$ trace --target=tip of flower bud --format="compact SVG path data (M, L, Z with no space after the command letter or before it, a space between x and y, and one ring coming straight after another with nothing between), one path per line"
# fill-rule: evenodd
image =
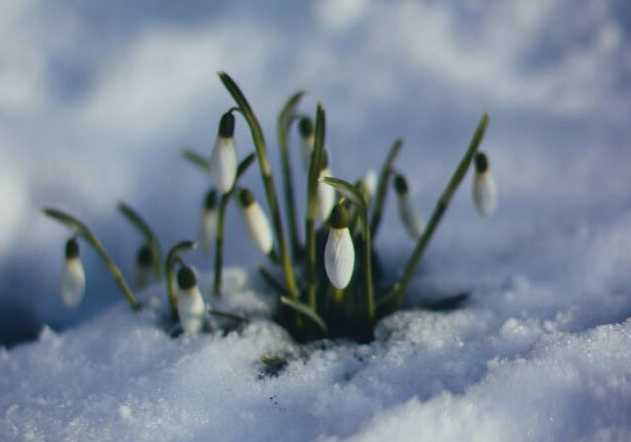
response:
M79 257L79 245L77 240L76 237L72 237L66 242L65 251L65 255L66 259L70 259Z
M397 174L394 180L394 184L395 190L399 195L407 193L409 188L408 185L407 180L401 174Z
M226 112L221 118L219 126L219 130L218 132L220 137L227 138L232 138L234 135L235 119L231 112Z
M344 204L342 203L338 203L334 207L329 219L329 223L332 228L339 229L347 228L350 222L348 212Z
M153 264L153 256L150 247L146 244L141 246L137 255L137 262L140 267L151 267Z
M252 205L255 201L252 193L247 189L241 189L238 196L240 205L244 208L246 208Z
M197 279L193 270L189 266L183 265L179 270L177 276L178 286L183 290L189 290L194 287L197 283Z
M314 129L313 124L310 118L308 117L304 117L300 119L299 124L299 131L303 138L306 138L312 135L313 135Z
M486 154L482 152L477 152L475 156L475 166L476 172L480 173L484 173L488 170L489 166L488 158Z
M204 209L208 210L212 210L216 208L217 204L217 190L213 188L207 192L204 202Z

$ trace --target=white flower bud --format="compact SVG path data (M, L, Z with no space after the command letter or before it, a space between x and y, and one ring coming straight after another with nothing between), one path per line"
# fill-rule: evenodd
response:
M206 307L201 293L197 284L197 279L192 269L186 265L180 268L177 276L178 288L178 297L177 304L180 323L185 333L192 334L196 334L203 330Z
M367 197L367 202L370 202L376 191L378 178L376 171L374 169L370 169L361 180L361 185Z
M217 193L214 189L209 191L206 197L200 223L200 239L201 247L204 253L209 253L212 249L216 239L216 233L218 220L217 213Z
M145 244L140 249L137 258L136 266L133 277L134 285L137 289L142 289L144 288L156 280L156 275L153 263L153 257L150 248Z
M417 211L410 196L408 186L405 178L401 175L397 175L394 180L395 192L397 196L397 203L399 215L403 225L410 236L414 239L419 239L425 230L425 223L420 216Z
M490 171L487 157L483 152L478 152L475 157L475 171L472 189L472 194L475 206L480 215L487 216L493 213L497 204L497 193L495 181Z
M222 194L230 191L235 181L238 164L236 149L234 141L234 116L230 113L225 113L221 120L217 137L210 159L210 170L211 178L218 191Z
M342 204L335 205L335 207L331 216L329 232L324 252L324 260L326 273L332 285L338 289L343 289L348 286L352 277L354 266L355 254L354 247L348 226L348 214Z
M319 182L317 185L316 202L316 217L325 223L327 221L336 202L336 191L334 187L324 183ZM327 166L320 173L319 178L332 177L331 171Z
M249 190L243 188L239 195L239 201L250 238L257 248L264 254L269 254L273 248L273 238L271 228L266 215L262 208L254 198Z
M84 269L79 257L79 249L77 240L73 238L67 242L66 246L65 261L61 279L61 294L63 303L69 308L74 308L78 306L83 299L86 279Z

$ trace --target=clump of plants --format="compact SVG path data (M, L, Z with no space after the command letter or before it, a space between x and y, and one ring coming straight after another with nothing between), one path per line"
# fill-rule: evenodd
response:
M259 267L260 275L279 296L274 319L300 341L322 338L346 337L362 342L371 341L376 321L401 307L411 279L456 190L462 181L471 163L475 165L472 194L476 209L485 216L495 209L496 191L487 156L478 150L489 120L488 115L483 115L468 147L441 195L426 224L419 215L410 194L406 178L395 169L394 161L403 144L399 139L391 147L378 174L372 170L357 181L348 181L332 174L329 162L331 157L325 148L326 120L324 108L318 104L314 118L297 110L304 93L299 92L290 97L278 117L277 124L284 206L283 212L268 154L268 148L259 121L242 91L227 73L221 72L219 78L236 103L220 119L216 141L210 156L185 150L184 157L210 175L212 185L205 197L200 228L200 244L206 252L214 251L214 280L212 293L205 300L198 287L196 273L183 259L183 253L197 246L194 241L183 241L173 246L163 259L157 238L145 220L127 204L119 203L118 210L143 234L144 242L138 253L134 281L136 289L164 279L170 308L170 319L188 333L198 333L205 328L207 314L226 316L237 321L248 320L231 313L212 310L213 298L231 295L221 291L226 208L232 201L239 206L252 243L268 258L268 264ZM66 259L62 282L62 299L71 308L80 302L85 286L85 275L79 257L79 238L94 248L107 266L133 311L142 308L120 270L88 227L72 215L53 208L45 208L44 214L70 227L74 233L66 245ZM395 280L386 280L374 245L374 238L380 233L382 214L390 186L393 188L402 225L416 244L400 276ZM298 126L301 141L300 152L307 184L304 190L297 189L291 160L290 135L293 126ZM238 161L234 135L237 116L243 117L250 130L255 152ZM264 190L264 199L239 184L239 180L254 162L258 163ZM436 309L456 308L467 296L462 294L446 298L429 306ZM305 198L304 237L300 233L296 200ZM265 200L270 219L261 204Z

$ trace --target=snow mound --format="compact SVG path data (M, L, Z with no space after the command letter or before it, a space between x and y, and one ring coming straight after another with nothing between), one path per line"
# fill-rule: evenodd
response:
M508 307L516 290L534 291L526 278L498 289L491 302L473 300L463 309L447 313L412 310L398 312L379 323L374 343L361 345L345 341L321 341L298 347L283 329L266 319L274 302L262 289L259 281L237 268L226 271L225 294L214 306L256 317L247 325L193 337L182 335L173 339L165 325L166 307L162 287L152 287L141 295L148 308L134 315L122 304L86 324L59 334L46 327L36 342L0 351L0 437L7 441L269 441L381 441L385 440L408 441L559 441L625 441L631 437L628 413L631 408L631 320L568 332L568 318L576 308L569 306L549 320L528 312L514 316ZM205 275L202 286L209 299L211 275Z

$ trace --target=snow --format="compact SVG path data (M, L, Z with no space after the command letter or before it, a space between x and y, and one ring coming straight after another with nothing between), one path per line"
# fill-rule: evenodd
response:
M626 2L590 0L481 1L467 2L324 0L297 5L289 0L194 3L185 9L165 4L61 1L53 7L33 1L9 0L0 5L0 162L0 342L10 346L0 346L0 440L7 441L437 441L631 441L631 174L630 127L631 14ZM471 174L459 189L414 278L405 309L381 321L374 343L362 345L340 340L299 345L269 319L275 300L253 270L253 264L266 260L249 241L236 206L228 209L225 282L221 301L212 298L212 260L196 252L185 255L200 273L202 291L214 308L249 315L252 323L237 328L228 320L212 318L210 334L172 337L166 322L166 295L160 285L140 293L147 309L131 314L97 256L85 246L82 250L88 285L84 303L72 312L64 309L57 289L67 231L39 214L42 205L58 206L79 216L96 231L127 276L141 240L112 208L121 197L150 220L164 247L197 236L200 209L210 180L177 157L183 145L209 155L219 119L232 103L215 75L220 69L229 72L244 90L265 129L273 167L278 168L273 127L277 110L291 93L305 87L309 92L301 109L310 113L320 101L327 111L327 141L335 174L352 181L379 165L395 137L407 140L395 165L409 180L411 196L426 219L484 110L492 117L482 148L488 154L499 192L497 212L485 219L476 214L471 197ZM376 245L390 278L399 272L412 249L391 198ZM430 312L419 308L424 302L465 291L471 296L462 308L449 312ZM236 138L239 159L253 151L248 131L238 118ZM265 199L254 167L243 180L261 202ZM301 170L297 134L291 138L296 170ZM284 359L288 364L267 368L261 358Z

